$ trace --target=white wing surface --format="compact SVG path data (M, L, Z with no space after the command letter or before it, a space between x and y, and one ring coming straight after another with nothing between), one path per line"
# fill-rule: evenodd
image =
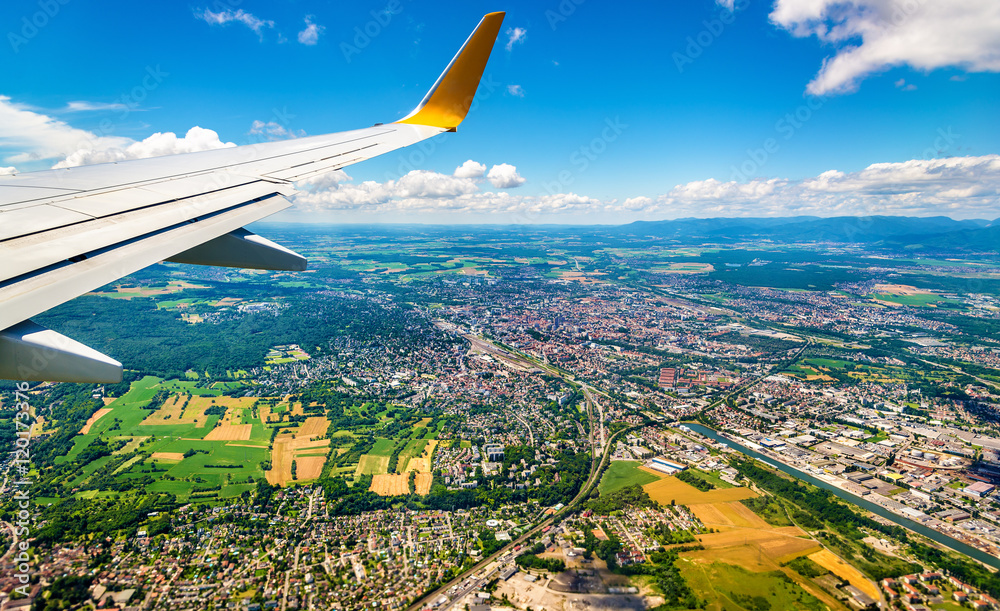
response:
M347 132L185 154L0 177L0 379L88 382L117 382L123 376L121 363L29 320L32 316L162 260L199 264L277 270L305 270L307 260L291 251L241 228L290 206L295 182L351 165L456 129L467 114L505 14L493 13L486 15L417 108L401 121Z

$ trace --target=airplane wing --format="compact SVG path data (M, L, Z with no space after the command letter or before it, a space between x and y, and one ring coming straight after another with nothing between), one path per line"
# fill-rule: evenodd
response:
M31 317L80 295L160 261L275 270L305 270L307 261L296 253L241 228L290 206L295 182L354 164L457 128L469 110L505 15L501 12L486 15L415 110L398 122L346 132L185 154L0 177L0 379L84 382L116 382L122 379L122 363L30 321Z

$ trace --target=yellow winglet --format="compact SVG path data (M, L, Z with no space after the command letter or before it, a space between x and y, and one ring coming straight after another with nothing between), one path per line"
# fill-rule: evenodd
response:
M406 117L396 123L416 124L438 127L453 130L463 121L471 105L504 18L505 12L496 12L485 15L479 24L418 106Z

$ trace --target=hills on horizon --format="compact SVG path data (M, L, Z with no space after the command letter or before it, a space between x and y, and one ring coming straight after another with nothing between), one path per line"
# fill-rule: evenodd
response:
M638 221L621 225L584 225L418 224L361 224L261 223L272 227L291 228L302 231L324 231L334 233L406 234L411 233L466 234L471 231L491 232L493 238L506 231L515 231L521 234L571 231L582 236L622 239L663 239L685 243L727 243L758 240L780 243L822 243L865 244L888 249L923 250L1000 251L1000 218L992 220L978 219L955 220L945 216L922 217L876 215L863 217L858 216L820 217L814 216L686 218L656 221Z

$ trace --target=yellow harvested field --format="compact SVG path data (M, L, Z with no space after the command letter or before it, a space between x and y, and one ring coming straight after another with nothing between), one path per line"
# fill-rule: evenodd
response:
M434 476L430 473L417 473L415 481L416 493L423 495L429 494Z
M689 505L732 502L757 497L756 493L746 487L740 487L724 489L716 489L704 492L678 479L674 475L642 486L652 499L663 505L669 505L673 500L676 504Z
M245 441L250 439L252 428L252 424L217 424L203 439L211 441Z
M729 503L700 504L688 506L692 513L707 526L714 527L733 527L763 529L769 529L770 525L739 502L731 502Z
M438 440L429 440L422 455L417 457L411 458L404 472L415 471L419 473L430 473L432 469L432 462L435 449L438 443Z
M298 457L295 459L296 463L296 472L298 480L310 480L318 478L321 474L326 458L325 456L307 456L305 457Z
M102 417L113 410L109 408L101 408L96 411L86 422L79 432L79 434L83 435L88 434L91 427Z
M845 581L856 587L875 600L879 600L880 597L878 588L859 571L852 566L846 563L827 549L824 549L807 556L817 564L833 573Z
M396 496L409 494L409 476L406 474L380 474L372 476L373 478L370 490L381 496Z
M329 422L326 417L321 416L319 417L308 417L295 434L298 436L317 437L325 435L329 426Z
M319 478L326 460L326 450L330 444L330 439L317 439L325 434L328 424L326 417L310 417L298 428L285 430L275 438L271 453L272 467L266 474L267 481L273 485L284 485L292 481L291 466L293 459L296 464L296 479L300 481ZM316 456L320 451L324 451L322 456ZM386 463L389 457L385 457Z
M872 292L880 294L905 295L935 294L933 292L925 289L920 289L911 285L895 284L876 284Z
M185 459L182 453L172 452L155 452L150 456L155 460L178 461Z
M176 394L168 398L160 408L143 420L142 425L162 425L195 424L197 428L204 428L209 418L204 414L206 410L214 405L226 407L230 410L251 407L256 398L235 398L222 396L216 397L208 395L199 396L195 394L188 399L187 395ZM228 412L222 421L224 421L231 416Z

